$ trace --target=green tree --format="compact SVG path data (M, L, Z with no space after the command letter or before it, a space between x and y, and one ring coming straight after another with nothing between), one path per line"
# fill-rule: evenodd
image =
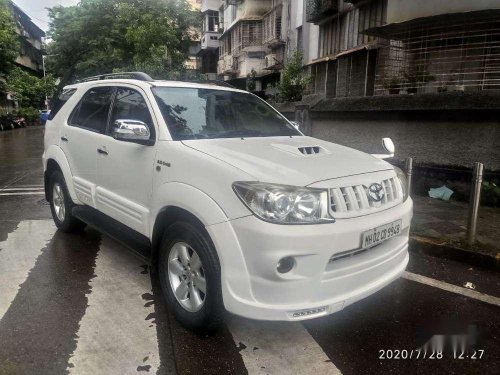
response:
M281 79L277 86L277 93L279 101L287 102L300 101L302 96L311 80L310 76L304 73L303 68L303 54L299 51L294 51L289 58L281 74Z
M46 78L40 78L27 72L19 67L14 67L6 78L6 89L14 94L20 106L25 108L29 107L38 108L42 107L46 96L50 97L53 95L56 86L54 77L48 74Z
M13 66L19 50L19 42L18 37L15 31L15 24L9 9L8 6L7 0L0 0L0 74L7 74Z
M169 78L177 75L185 69L184 65L193 36L192 26L197 26L200 20L199 16L191 10L189 4L184 0L81 0L77 6L64 7L57 6L49 10L51 22L48 34L52 41L49 46L49 54L54 57L47 59L51 71L63 78L64 83L79 78L91 75L132 70L144 71L156 78Z

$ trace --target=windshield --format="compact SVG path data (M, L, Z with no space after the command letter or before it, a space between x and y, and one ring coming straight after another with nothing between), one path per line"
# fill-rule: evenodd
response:
M261 99L252 94L213 89L184 88L170 87L154 87L153 91L160 109L173 139L178 140L216 138L247 137L292 136L301 135L286 119Z

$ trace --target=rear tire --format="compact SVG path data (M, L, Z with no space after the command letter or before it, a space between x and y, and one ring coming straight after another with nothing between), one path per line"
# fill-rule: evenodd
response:
M187 222L177 222L167 228L160 247L158 270L162 291L165 298L179 323L186 328L198 333L209 333L218 329L223 322L225 313L223 305L221 286L221 274L219 260L211 240L203 227Z
M72 215L72 209L75 205L71 199L63 176L61 172L56 170L51 174L49 181L49 199L51 212L54 222L58 229L65 232L72 232L80 230L85 227L85 223L84 223Z

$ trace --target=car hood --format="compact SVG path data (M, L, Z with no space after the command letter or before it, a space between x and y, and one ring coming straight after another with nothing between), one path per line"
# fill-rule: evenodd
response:
M227 163L251 175L258 181L299 186L306 186L319 181L359 174L391 169L391 165L384 161L373 156L347 147L310 137L302 136L298 137L286 137L234 138L186 140L183 144Z

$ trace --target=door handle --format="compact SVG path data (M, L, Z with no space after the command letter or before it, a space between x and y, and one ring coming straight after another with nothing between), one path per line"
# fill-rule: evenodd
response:
M68 142L69 141L67 137L66 136L62 136L60 139L65 142Z
M99 154L108 155L108 152L103 149L99 148L98 147L97 151Z

